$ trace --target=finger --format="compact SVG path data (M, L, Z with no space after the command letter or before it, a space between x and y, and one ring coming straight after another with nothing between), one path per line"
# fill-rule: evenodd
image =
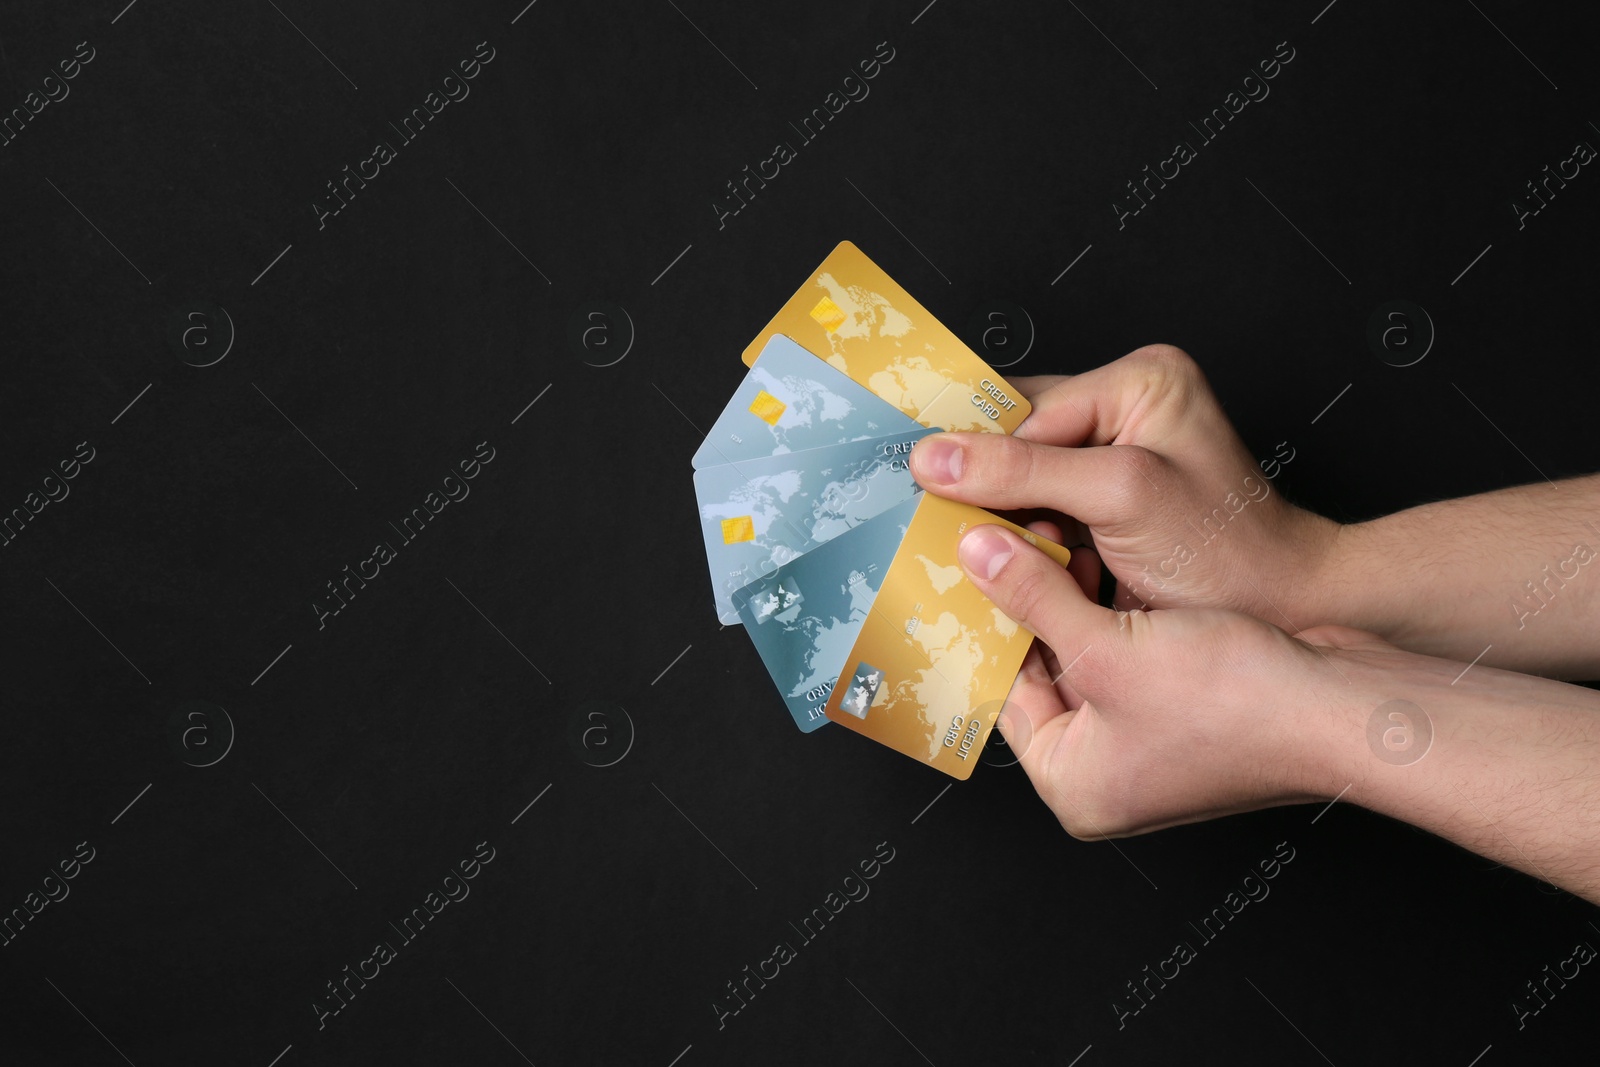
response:
M1058 716L1069 713L1058 692L1050 683L1051 673L1044 661L1043 646L1036 642L1026 655L1016 681L1007 697L997 722L1008 743L1020 756L1028 747L1027 742L1041 726Z
M1075 691L1092 699L1099 683L1106 681L1106 669L1115 665L1130 639L1130 631L1120 626L1117 614L1090 600L1067 570L1013 532L991 524L981 524L963 534L957 555L969 579L1006 615L1045 641L1067 665Z
M1050 769L1052 755L1077 712L1064 703L1056 687L1052 686L1037 643L1025 659L1023 666L999 716L997 726L1036 790L1049 804L1051 796L1059 790L1060 784L1053 780Z
M1042 676L1056 691L1069 711L1077 708L1082 702L1082 697L1068 683L1058 655L1047 643L1035 642L1024 665L1024 674L1033 658L1037 655L1037 665L1045 672ZM1083 591L1086 599L1098 603L1102 562L1094 548L1080 547L1074 549L1066 570ZM1029 531L1062 544L1059 525L1048 520L1039 520L1025 525Z
M1051 520L1036 520L1026 524L1026 529L1058 544L1064 544L1062 526Z
M1078 583L1090 600L1098 601L1098 593L1100 577L1100 558L1092 549L1080 548L1074 550L1067 566L1068 572ZM1050 520L1036 520L1025 524L1026 529L1057 544L1065 544L1063 530L1060 524Z
M1102 367L1060 380L1029 397L1033 410L1014 433L1024 439L1063 445L1103 445L1116 440L1137 416L1144 419L1164 406L1160 402L1176 394L1181 399L1205 394L1209 389L1198 367L1186 353L1169 345L1150 345L1136 350Z
M1055 519L1040 519L1024 525L1031 531L1041 534L1051 540L1066 547L1074 549L1080 546L1093 546L1092 536L1088 528L1078 521L1068 516L1062 515ZM1046 529L1056 531L1047 533Z
M1008 377L1005 381L1013 390L1031 401L1033 397L1049 390L1071 376L1063 375L1035 375L1029 376Z
M1093 548L1081 547L1074 550L1067 566L1068 573L1075 579L1088 600L1098 604L1101 575L1101 559Z
M1062 542L1066 547L1075 549L1080 546L1093 547L1094 543L1092 532L1086 524L1070 516L1064 516L1065 521L1063 527L1065 537Z
M1050 684L1069 711L1076 710L1084 703L1084 697L1070 683L1070 677L1056 653L1041 640L1035 642L1035 647L1041 651L1041 663L1045 671L1044 680Z
M998 715L995 726L1019 761L1026 759L1040 729L1058 717L1071 714L1058 693L1049 683L1049 673L1042 660L1041 646L1036 642L1025 657L1020 671Z
M1014 432L1020 438L1064 445L1106 444L1115 439L1132 407L1145 390L1147 379L1141 367L1135 366L1125 357L1079 375L1059 377L1026 394L1033 410Z
M1165 495L1172 476L1166 460L1139 446L1062 447L1026 441L1013 436L984 433L938 433L916 442L909 459L916 483L944 497L996 510L1044 507L1052 509L1091 527L1113 526L1149 512Z
M1026 675L1031 670L1054 688L1068 710L1076 709L1082 702L1082 697L1064 680L1065 673L1058 655L1046 642L1036 640L1025 659L1022 673ZM1095 569L1095 581L1098 582L1099 561L1097 555L1091 561ZM1078 563L1082 557L1075 553L1067 569L1072 573L1072 565ZM1087 598L1094 600L1096 595L1085 590ZM1074 578L1079 581L1080 587L1084 585L1083 580L1074 574ZM1039 533L1034 527L1039 523L1028 526L1032 532Z
M1036 641L1033 647L1040 651L1043 664L1051 679L1061 675L1061 665L1054 651L1046 644Z

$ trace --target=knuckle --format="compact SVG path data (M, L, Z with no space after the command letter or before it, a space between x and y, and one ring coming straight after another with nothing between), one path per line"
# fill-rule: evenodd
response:
M1087 842L1108 841L1136 830L1139 820L1132 815L1125 800L1111 795L1103 788L1090 787L1077 789L1074 796L1057 810L1058 820L1069 835L1077 840ZM1057 790L1061 799L1067 801L1065 794Z
M1169 344L1151 344L1136 350L1130 356L1152 375L1160 378L1178 380L1199 376L1199 367L1192 357L1184 350Z
M1077 841L1086 842L1098 839L1099 835L1095 833L1089 823L1080 815L1071 810L1059 816L1059 821L1068 834Z
M1154 398L1185 407L1209 388L1203 372L1196 361L1186 351L1171 345L1157 344L1144 347L1131 354L1141 371L1148 395Z
M1077 841L1091 842L1108 840L1113 832L1108 830L1103 820L1106 816L1105 812L1100 812L1100 818L1096 818L1083 808L1089 801L1081 795L1075 802L1067 807L1065 811L1058 814L1058 818L1066 832Z

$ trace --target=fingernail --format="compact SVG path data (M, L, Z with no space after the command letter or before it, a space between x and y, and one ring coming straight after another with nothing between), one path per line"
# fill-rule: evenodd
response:
M958 547L958 555L961 563L969 572L986 580L993 580L1013 555L1013 548L998 528L987 524L975 528L963 537Z
M942 485L953 484L960 479L963 462L961 446L952 439L937 436L926 438L913 449L921 481Z

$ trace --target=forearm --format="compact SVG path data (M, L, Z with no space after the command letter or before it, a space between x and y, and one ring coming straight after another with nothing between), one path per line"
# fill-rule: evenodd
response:
M1600 904L1600 693L1578 686L1479 666L1461 675L1462 664L1403 653L1360 653L1344 668L1349 679L1335 716L1334 737L1321 739L1322 756L1312 762L1326 796L1347 788L1344 799L1435 833L1475 852Z
M1567 678L1600 678L1600 475L1551 484L1541 483L1417 507L1379 519L1341 528L1321 566L1302 614L1377 633L1409 650L1469 662L1481 655L1479 663Z

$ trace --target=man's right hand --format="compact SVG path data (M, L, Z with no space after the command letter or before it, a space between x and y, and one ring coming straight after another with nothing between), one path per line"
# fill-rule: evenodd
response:
M917 482L936 494L991 509L1050 508L1067 518L1068 542L1092 546L1117 580L1117 608L1193 606L1237 609L1293 630L1320 621L1300 597L1318 585L1311 578L1328 555L1341 527L1335 522L1291 505L1275 492L1235 432L1193 359L1175 347L1153 344L1080 376L1013 379L1012 384L1032 401L1033 411L1013 435L941 433L919 441L910 459Z

